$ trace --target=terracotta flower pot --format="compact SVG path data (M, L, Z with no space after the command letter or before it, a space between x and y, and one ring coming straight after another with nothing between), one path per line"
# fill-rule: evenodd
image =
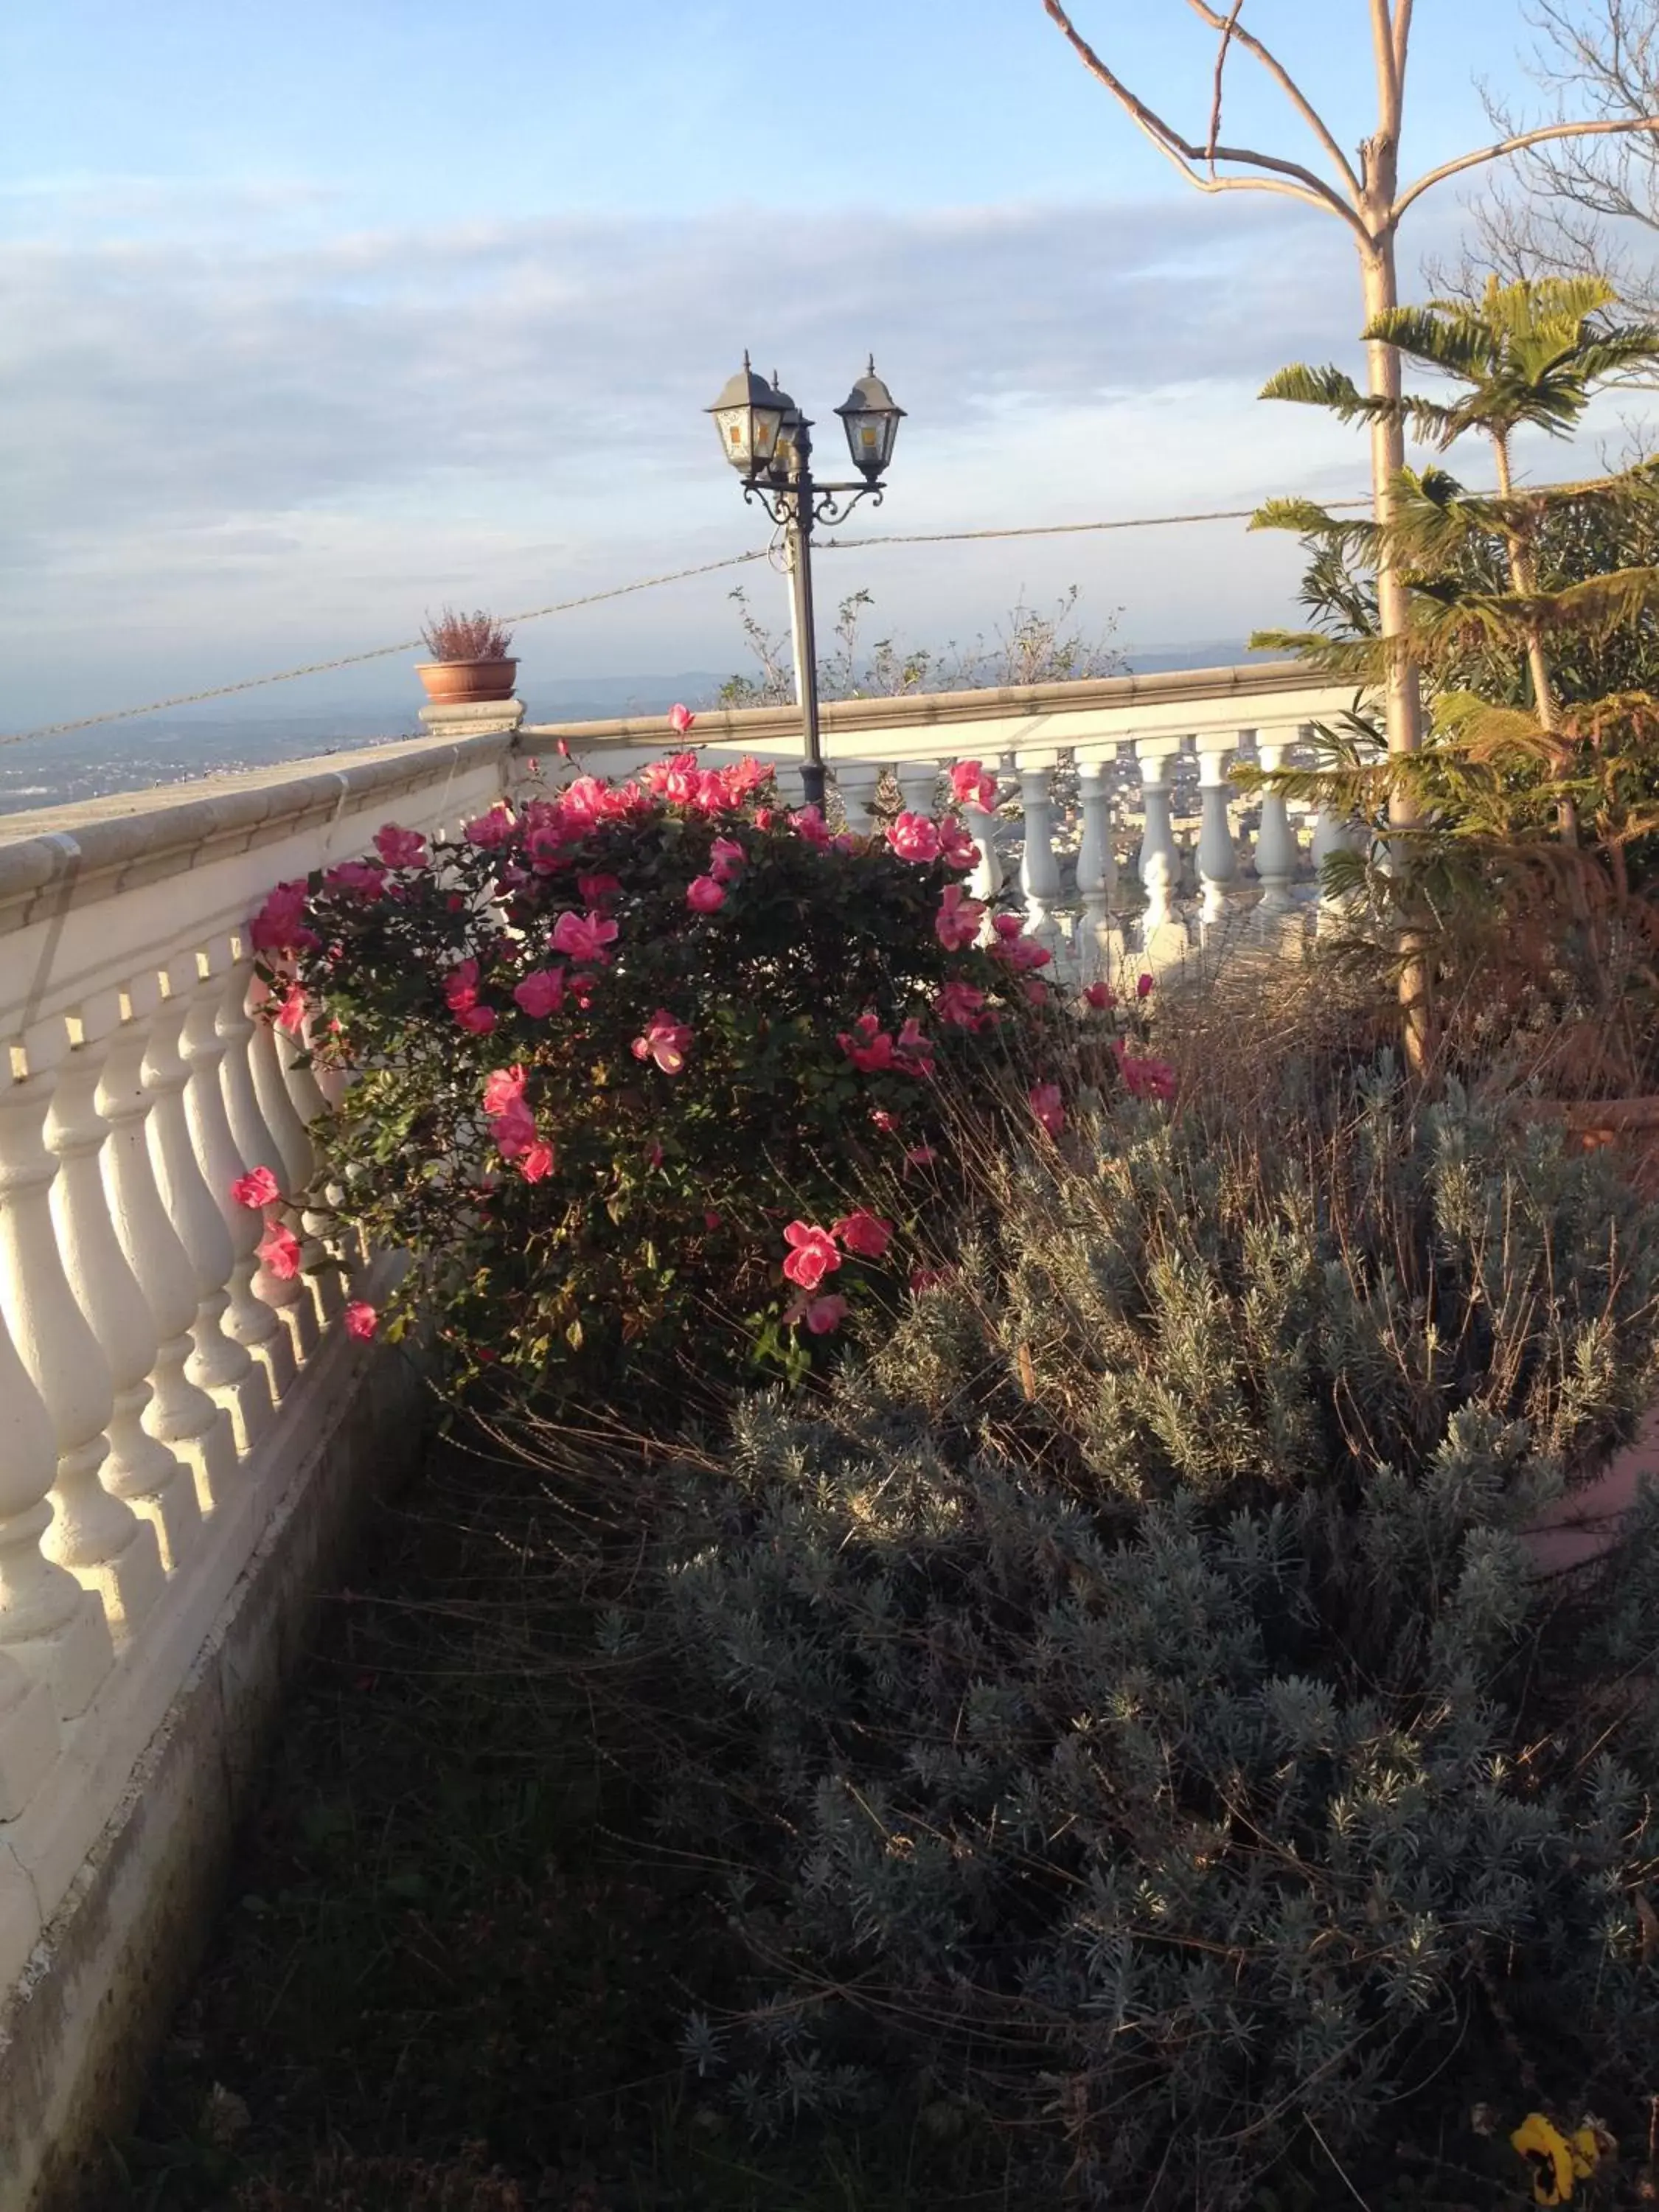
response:
M416 665L416 671L429 701L435 706L502 702L513 696L518 662L515 657L484 659L439 661Z

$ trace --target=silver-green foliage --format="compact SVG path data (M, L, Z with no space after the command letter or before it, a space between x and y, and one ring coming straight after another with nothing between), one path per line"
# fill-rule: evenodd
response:
M1151 1117L1101 1133L1097 1166L1018 1163L996 1181L981 1243L820 1401L751 1400L738 1414L725 1466L684 1470L647 1600L687 1720L665 1824L732 1868L732 1915L755 1962L748 2019L693 2021L687 2047L755 2125L782 2125L803 2111L956 2112L972 2127L1000 2127L1033 2189L1061 2179L1094 2206L1247 2206L1273 2167L1360 2172L1400 2135L1465 2126L1474 2100L1612 2111L1641 2090L1659 2019L1638 1894L1657 1854L1659 1508L1615 1557L1577 1578L1540 1579L1522 1533L1541 1508L1629 1428L1655 1385L1656 1224L1602 1165L1489 1122L1464 1100L1407 1113L1381 1076L1357 1085L1341 1117L1290 1113L1270 1153L1242 1123Z

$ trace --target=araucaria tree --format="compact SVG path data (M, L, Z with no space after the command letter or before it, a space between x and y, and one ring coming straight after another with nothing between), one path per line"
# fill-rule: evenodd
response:
M1133 91L1076 27L1061 0L1042 3L1079 58L1146 136L1197 189L1207 192L1252 190L1283 194L1324 210L1349 228L1358 252L1367 336L1368 386L1371 397L1391 404L1375 413L1370 424L1374 504L1384 550L1376 580L1382 635L1400 641L1388 657L1386 717L1390 750L1411 751L1421 743L1422 708L1417 664L1410 648L1407 583L1389 548L1405 449L1399 351L1381 327L1397 307L1396 240L1402 217L1426 191L1451 177L1555 140L1659 131L1659 116L1616 114L1556 120L1461 155L1401 185L1399 167L1414 0L1366 0L1370 58L1376 84L1376 125L1352 161L1286 64L1242 20L1247 0L1235 0L1226 11L1206 0L1184 2L1218 35L1207 129L1198 137L1181 134ZM1274 82L1314 141L1315 152L1306 161L1223 140L1225 67L1235 49L1246 53ZM1342 35L1362 37L1356 8L1344 5Z

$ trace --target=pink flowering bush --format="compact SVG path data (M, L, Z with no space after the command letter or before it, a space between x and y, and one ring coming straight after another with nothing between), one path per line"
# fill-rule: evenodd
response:
M754 763L713 771L687 751L621 785L580 775L562 789L494 808L447 842L386 824L368 855L274 890L252 927L279 1016L307 1038L316 1064L350 1077L336 1112L314 1127L322 1159L310 1205L330 1204L374 1245L409 1249L416 1263L398 1307L378 1317L389 1334L417 1301L435 1313L464 1375L485 1365L544 1380L577 1352L588 1367L684 1358L702 1373L726 1352L796 1372L864 1306L903 1297L921 1247L937 1248L963 1185L965 1149L1002 1131L1031 1142L1035 1089L1043 1087L1042 1129L1064 1127L1060 1088L1077 1025L1051 986L1048 955L1005 915L981 945L984 910L963 886L975 854L959 817L904 817L897 833L864 840L834 833L814 809L781 809Z

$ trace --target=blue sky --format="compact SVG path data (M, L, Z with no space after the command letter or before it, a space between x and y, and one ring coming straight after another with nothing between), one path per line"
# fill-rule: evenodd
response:
M1200 199L1171 174L1075 63L1034 0L773 0L770 6L574 0L13 0L0 19L8 126L0 158L0 460L5 483L3 727L395 639L445 599L512 609L744 548L759 538L700 412L746 344L823 418L872 347L909 416L878 527L918 532L1243 503L1273 490L1358 488L1364 459L1346 434L1251 397L1281 360L1348 353L1358 317L1352 255L1338 227L1273 198ZM1141 642L1230 635L1285 612L1293 550L1217 528L1027 547L837 555L822 588L872 590L882 626L931 642L990 628L1022 588L1039 599L1076 580L1090 609ZM735 665L737 634L719 579L526 629L526 665L568 676ZM1407 166L1424 167L1486 136L1474 76L1512 88L1524 28L1515 0L1419 0ZM1077 0L1078 21L1173 119L1196 131L1207 112L1212 42L1178 0ZM1246 20L1283 50L1350 146L1365 128L1368 67L1364 0L1254 0ZM1288 149L1297 126L1242 67L1229 97L1228 134ZM1425 206L1402 258L1456 244L1456 187ZM761 568L746 576L764 612L781 588Z

